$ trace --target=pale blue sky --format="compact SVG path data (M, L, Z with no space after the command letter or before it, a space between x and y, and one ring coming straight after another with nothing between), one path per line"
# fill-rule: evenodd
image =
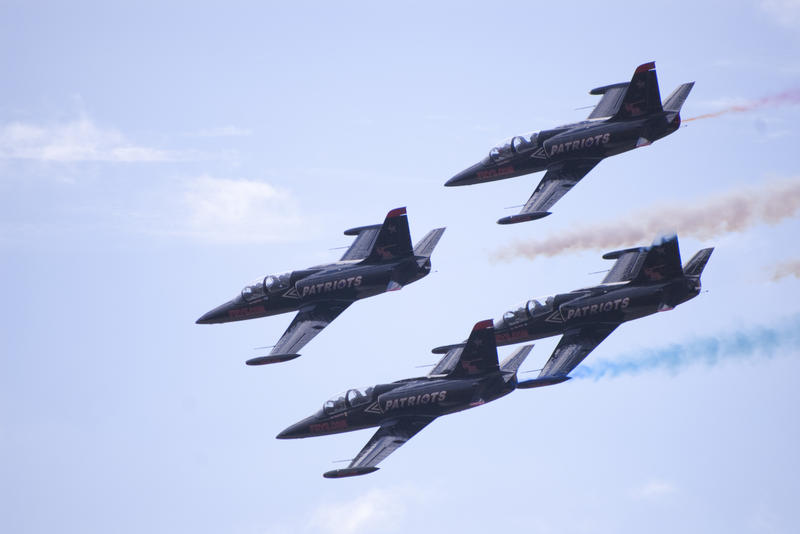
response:
M682 114L687 118L800 88L800 3L794 0L738 2L448 3L208 3L4 2L0 3L0 274L5 295L0 340L0 532L149 532L320 533L522 530L529 532L796 532L800 486L799 357L796 333L800 291L797 211L780 215L766 197L778 187L797 187L800 108L796 101L695 122L649 147L604 161L542 220L503 228L493 222L527 199L542 174L454 190L441 184L483 156L501 138L585 118L593 87L628 80L636 65L655 59L663 96L686 81L697 81ZM331 482L320 475L358 452L373 431L296 441L275 441L274 436L340 390L423 374L433 346L462 340L473 324L530 298L600 282L604 248L502 262L491 257L508 244L640 223L644 214L664 214L666 230L689 208L718 207L720 200L759 212L738 230L679 235L685 259L704 246L717 246L702 280L708 292L675 310L623 325L586 362L636 360L650 351L749 333L751 324L784 335L778 350L719 355L718 361L520 391L490 405L440 419L383 463L374 475ZM194 320L259 276L336 259L350 239L340 234L345 228L379 222L388 210L407 205L413 239L438 226L449 227L433 257L434 273L411 287L355 304L289 364L250 369L242 363L281 336L291 315L217 326L194 325ZM558 340L539 340L523 370L539 368Z

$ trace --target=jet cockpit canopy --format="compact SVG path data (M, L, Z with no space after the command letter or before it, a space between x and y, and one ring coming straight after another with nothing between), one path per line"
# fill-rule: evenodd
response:
M256 300L273 293L280 291L289 287L291 272L287 272L276 275L269 275L262 279L259 279L248 285L242 291L242 297L247 301L251 301Z
M507 325L511 325L525 321L529 318L542 313L548 312L553 310L554 296L548 296L531 299L526 303L511 311L506 312L503 316L502 321Z
M517 154L520 154L535 149L538 145L538 132L530 133L506 139L501 142L493 148L491 150L489 155L492 161L499 162L510 158Z
M339 394L333 397L323 405L323 412L326 414L332 414L346 409L364 404L372 400L374 387L368 387L366 388L353 388L344 393Z

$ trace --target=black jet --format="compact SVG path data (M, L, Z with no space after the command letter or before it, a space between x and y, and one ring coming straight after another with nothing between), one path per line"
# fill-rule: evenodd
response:
M446 182L446 186L470 185L509 178L545 170L545 174L536 189L519 214L498 219L498 224L510 224L539 219L550 214L549 209L604 158L647 145L677 130L681 124L680 111L695 82L679 85L662 105L654 61L637 67L631 81L599 87L589 91L593 95L602 95L601 99L585 121L509 138L492 149L486 158L461 172Z
M347 468L325 472L323 476L327 478L337 478L362 475L376 471L379 463L438 417L484 404L504 396L518 388L541 386L544 380L517 382L517 370L533 346L522 346L500 364L498 360L494 329L490 319L475 324L467 342L448 351L427 376L402 380L361 389L352 389L326 402L321 410L289 427L278 435L278 439L301 438L346 432L373 427L380 427Z
M248 365L271 364L290 360L300 356L297 352L356 300L399 289L426 276L431 270L430 257L445 228L434 229L412 248L405 207L389 211L383 224L358 227L347 230L343 234L357 237L339 261L302 270L267 276L248 285L234 298L203 315L196 322L200 324L220 323L244 320L297 311L298 313L269 355L247 360Z
M673 308L697 296L701 288L700 278L714 248L706 248L699 251L682 267L677 236L667 238L657 239L652 246L626 249L605 254L602 258L617 260L600 285L547 297L532 299L515 310L507 312L494 324L497 345L506 345L559 335L563 336L539 375L546 386L556 380L567 380L569 374L587 355L622 323ZM452 345L433 350L440 353L452 349Z

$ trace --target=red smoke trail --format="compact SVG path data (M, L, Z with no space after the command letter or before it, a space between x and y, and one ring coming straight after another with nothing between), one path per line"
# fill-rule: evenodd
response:
M713 118L730 113L739 113L751 111L755 109L772 105L782 105L796 103L800 103L800 89L793 89L774 95L765 97L752 102L740 105L734 105L719 111L705 114L685 119L681 119L683 123L701 119Z

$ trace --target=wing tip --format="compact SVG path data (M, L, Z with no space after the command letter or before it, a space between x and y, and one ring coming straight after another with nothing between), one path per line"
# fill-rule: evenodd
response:
M544 377L523 381L517 383L517 388L522 389L529 389L559 384L571 379L573 377L561 375L563 376Z
M510 216L504 217L498 220L496 224L504 225L513 224L535 220L543 218L551 214L550 212L537 211L539 212L522 213Z
M294 354L276 354L272 355L253 358L246 361L246 365L251 366L267 365L269 364L280 363L298 358L301 355L296 353Z
M362 467L338 469L323 473L323 477L330 479L359 476L371 473L376 471L380 468L372 466L374 467Z

